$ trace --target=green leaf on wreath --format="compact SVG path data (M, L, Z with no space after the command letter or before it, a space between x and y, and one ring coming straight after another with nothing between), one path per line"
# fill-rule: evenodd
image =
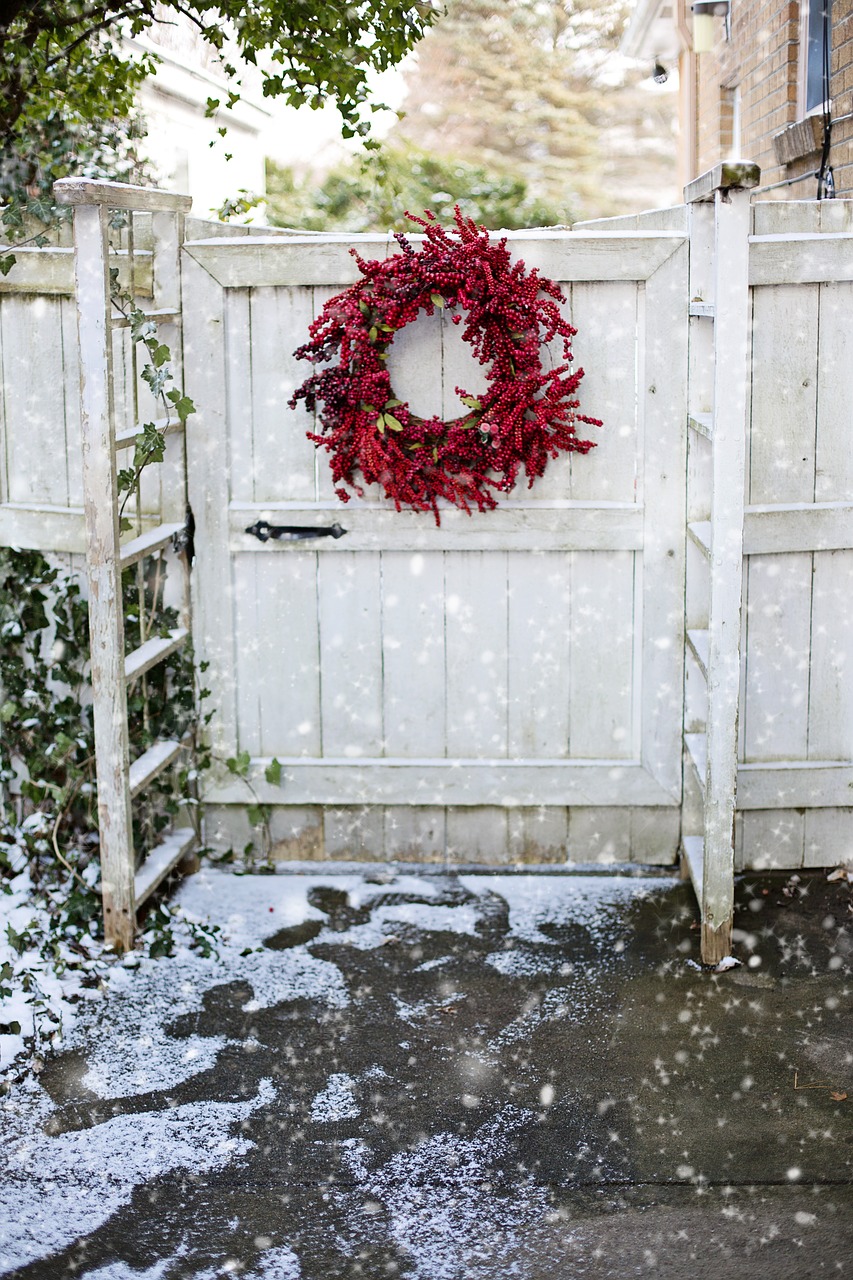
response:
M363 299L359 299L359 308L362 314L366 314L369 310L368 305Z
M462 396L460 398L462 403L468 407L478 410L482 408L481 402L478 398L471 396Z
M443 309L445 305L445 300L443 296L437 293L432 293L430 297L433 304L440 309Z
M399 432L403 430L403 425L396 417L386 412L383 416L385 421L385 425L391 430Z
M387 401L384 406L386 410L401 406L406 402L400 401L402 400L392 398Z
M376 422L376 426L380 434L384 434L386 422L385 414L380 414Z
M378 336L378 329L374 324L370 329L368 335L369 340L371 343L375 342Z

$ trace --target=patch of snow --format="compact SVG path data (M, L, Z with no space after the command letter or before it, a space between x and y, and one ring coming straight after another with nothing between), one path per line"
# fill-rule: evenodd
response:
M316 942L343 941L360 950L367 950L384 944L388 931L386 927L402 924L433 932L449 932L466 935L476 936L480 916L475 903L466 902L458 905L430 905L422 903L382 904L374 910L369 921L353 927L344 933L323 932Z
M531 1182L513 1185L512 1194L501 1195L492 1183L490 1172L505 1154L514 1130L529 1118L529 1113L507 1106L494 1121L482 1127L470 1140L443 1133L430 1138L412 1151L399 1152L378 1169L368 1168L363 1146L354 1142L345 1147L347 1161L361 1193L377 1202L386 1212L391 1235L409 1258L413 1280L475 1280L479 1277L528 1277L533 1254L538 1251L534 1236L540 1231L549 1211L548 1190ZM555 1263L557 1259L538 1258L540 1263Z
M249 1272L244 1274L244 1280L298 1280L302 1273L299 1261L295 1253L288 1246L282 1246L265 1252L259 1265L255 1267Z
M486 956L486 962L502 974L509 977L531 977L555 972L560 966L560 957L543 956L531 951L519 949L494 952Z
M314 1123L329 1123L357 1118L362 1113L355 1097L356 1081L345 1073L336 1073L330 1076L325 1089L318 1093L312 1101L311 1118Z
M558 877L504 875L460 876L460 883L477 895L490 890L500 895L510 908L510 936L527 941L557 945L540 929L542 924L577 924L585 928L593 940L602 943L612 940L624 912L633 902L665 889L677 882L658 877L608 876L572 876Z
M130 1200L136 1187L181 1167L198 1174L225 1167L233 1158L246 1152L253 1144L239 1135L239 1124L260 1106L269 1104L275 1094L271 1081L263 1080L254 1099L237 1103L199 1101L162 1111L115 1116L91 1128L49 1136L42 1129L54 1107L35 1082L25 1091L13 1090L4 1106L7 1140L2 1153L3 1184L0 1188L0 1273L60 1251L77 1238L91 1233ZM14 1126L16 1105L19 1128L10 1140L8 1130ZM28 1107L20 1106L28 1092Z
M79 1280L161 1280L166 1274L166 1269L170 1264L170 1260L164 1260L143 1271L132 1268L123 1262L112 1263L99 1268L94 1271L87 1271L80 1274Z

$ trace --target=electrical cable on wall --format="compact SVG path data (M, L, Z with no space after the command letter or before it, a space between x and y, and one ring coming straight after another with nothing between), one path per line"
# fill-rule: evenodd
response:
M830 92L831 72L831 0L824 0L822 11L822 49L823 141L820 164L817 174L817 200L835 198L835 187L833 170L830 164L832 121Z

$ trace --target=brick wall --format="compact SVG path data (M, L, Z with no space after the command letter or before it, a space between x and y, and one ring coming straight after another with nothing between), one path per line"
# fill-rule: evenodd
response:
M737 158L755 160L762 168L762 186L808 173L818 168L821 127L807 122L802 129L792 129L799 120L800 5L794 0L732 0L732 40L724 42L722 19L717 20L721 38L713 51L695 57L696 146L695 173L701 173L732 153L732 107L738 90L740 98L741 141ZM832 83L833 117L842 117L853 111L853 0L834 0L832 39ZM841 121L834 127L831 157L838 194L853 195L853 118ZM778 190L781 199L812 198L816 192L813 178ZM786 142L779 155L780 142L774 148L774 137L786 131Z

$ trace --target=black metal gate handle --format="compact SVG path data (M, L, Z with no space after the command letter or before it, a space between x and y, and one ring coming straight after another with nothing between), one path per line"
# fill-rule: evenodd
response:
M327 527L285 526L273 526L264 520L259 520L252 526L246 528L245 532L254 536L261 542L265 542L271 539L289 541L314 539L324 537L331 537L338 539L348 532L337 523Z

